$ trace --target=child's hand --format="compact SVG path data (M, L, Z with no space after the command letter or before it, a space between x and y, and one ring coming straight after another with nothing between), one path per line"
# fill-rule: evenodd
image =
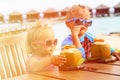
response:
M66 63L67 58L63 55L52 55L51 59L51 63L57 66L61 66L65 64L63 63Z
M71 28L71 32L73 36L74 35L80 36L84 35L87 30L87 28L86 27L82 25L77 25L79 26L75 26Z
M120 52L113 52L113 54L119 61L120 59Z

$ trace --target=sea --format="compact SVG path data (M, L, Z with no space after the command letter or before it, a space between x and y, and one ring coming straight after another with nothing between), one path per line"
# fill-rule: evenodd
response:
M92 18L93 24L92 22L92 26L89 27L88 32L89 32L95 35L104 34L109 34L113 32L120 32L120 16L111 16L109 17L100 17ZM66 27L65 22L60 22L62 23L57 23L53 25L53 29L55 34L55 36L63 37L69 35L70 34L70 30Z

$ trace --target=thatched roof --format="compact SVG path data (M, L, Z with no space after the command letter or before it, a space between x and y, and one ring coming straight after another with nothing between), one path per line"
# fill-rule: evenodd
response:
M55 12L59 12L55 9L53 8L49 8L45 10L44 13L48 13Z
M38 13L36 14L40 13L36 10L33 9L29 11L28 10L27 14L35 14Z
M109 8L109 7L103 4L100 4L100 5L95 8L98 9L104 9Z
M113 7L115 8L120 8L120 2Z
M67 11L71 8L70 7L66 7L61 10L62 11Z
M9 14L10 15L23 15L21 13L17 11L14 11Z

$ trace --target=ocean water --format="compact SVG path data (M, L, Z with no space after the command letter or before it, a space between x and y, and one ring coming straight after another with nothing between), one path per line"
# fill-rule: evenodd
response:
M92 26L89 27L88 32L89 32L95 35L100 34L109 34L111 32L120 32L120 16L114 16L110 17L106 17L92 18L93 22ZM69 33L70 35L70 32L68 28L66 26L64 22L60 23L58 23L53 25L53 29L55 33L55 36L58 37L64 37L68 35Z

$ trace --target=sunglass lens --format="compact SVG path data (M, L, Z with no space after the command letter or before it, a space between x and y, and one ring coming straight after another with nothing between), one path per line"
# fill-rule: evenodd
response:
M75 22L75 24L79 25L83 23L80 19L76 19Z
M92 25L92 21L88 21L90 22L86 22L85 26L89 26L88 27Z

